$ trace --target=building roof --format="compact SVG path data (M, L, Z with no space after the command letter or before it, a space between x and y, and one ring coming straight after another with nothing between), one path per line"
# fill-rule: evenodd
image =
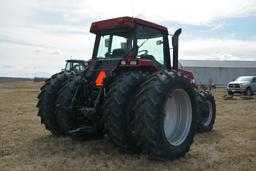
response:
M179 60L183 67L213 67L230 68L256 68L256 61L239 61L215 60Z

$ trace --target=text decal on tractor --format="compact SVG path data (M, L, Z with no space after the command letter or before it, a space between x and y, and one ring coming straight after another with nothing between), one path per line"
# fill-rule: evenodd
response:
M41 118L43 124L56 136L67 135L74 139L92 139L107 134L117 149L126 152L138 152L145 151L153 158L157 160L171 160L183 156L188 152L196 131L204 132L213 129L216 111L215 100L210 91L196 89L193 81L194 77L191 72L178 68L178 40L182 30L178 29L173 35L171 41L173 52L172 60L173 66L171 63L168 31L166 27L136 18L128 17L121 17L92 23L90 32L96 35L92 57L86 64L84 70L75 72L65 71L56 74L46 81L38 97L39 101L37 105L39 109L38 114Z

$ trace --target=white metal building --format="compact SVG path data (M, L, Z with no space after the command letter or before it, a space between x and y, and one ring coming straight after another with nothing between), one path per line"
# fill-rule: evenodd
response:
M231 61L209 60L179 60L181 64L185 69L190 71L193 72L193 73L196 78L197 83L202 84L208 84L213 81L213 84L222 86L227 84L227 83L240 76L243 76L256 75L256 61Z

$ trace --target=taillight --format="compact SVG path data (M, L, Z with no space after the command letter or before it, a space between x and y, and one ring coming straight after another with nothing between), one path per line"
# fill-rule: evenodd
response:
M138 64L137 60L122 60L121 63L121 65L137 65Z
M135 60L133 60L128 63L131 65L137 65L137 61Z
M124 60L122 60L121 63L121 65L126 65L126 61Z
M95 82L97 84L95 85L99 87L103 86L103 81L106 76L106 71L102 70L104 71L100 71L100 73L99 73Z

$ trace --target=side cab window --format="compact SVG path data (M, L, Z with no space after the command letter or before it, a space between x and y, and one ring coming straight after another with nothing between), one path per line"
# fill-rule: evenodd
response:
M252 81L252 83L256 83L256 77L254 77Z

